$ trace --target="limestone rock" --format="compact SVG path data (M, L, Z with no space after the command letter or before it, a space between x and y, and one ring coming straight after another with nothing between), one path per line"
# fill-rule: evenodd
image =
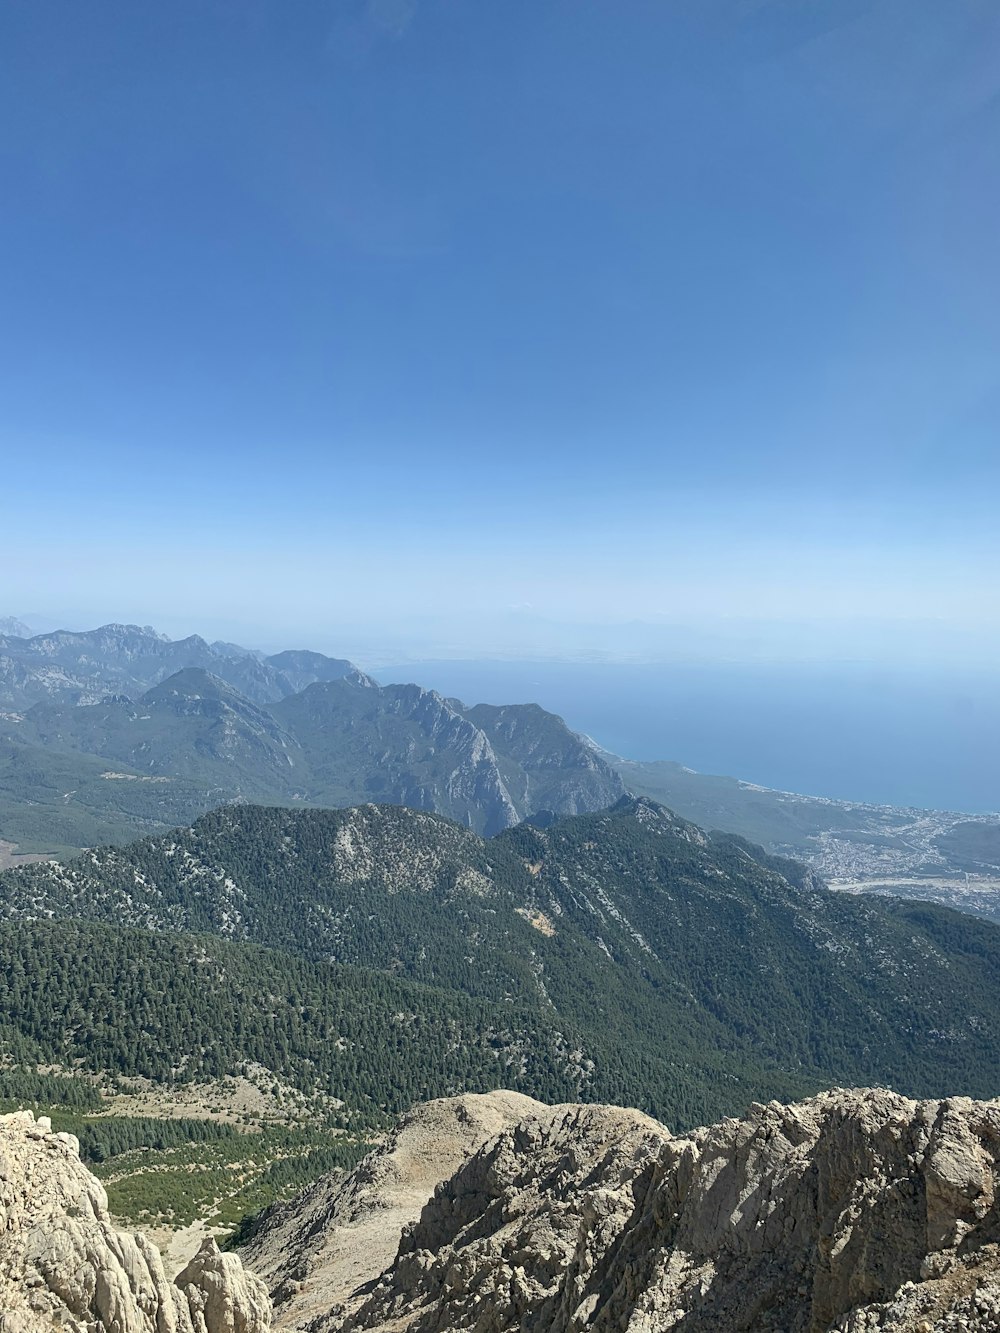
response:
M336 1174L319 1180L289 1204L276 1204L263 1215L256 1233L240 1252L245 1262L268 1283L279 1325L289 1327L358 1300L351 1295L376 1278L393 1261L404 1225L413 1220L439 1181L447 1178L481 1145L521 1119L549 1113L543 1104L516 1092L500 1091L487 1094L466 1094L423 1104L404 1116L391 1138L370 1154L345 1178Z
M0 1117L0 1333L47 1333L58 1325L72 1333L268 1333L272 1311L264 1283L246 1270L235 1255L221 1255L209 1241L172 1285L167 1279L159 1252L143 1236L117 1233L108 1215L105 1188L80 1162L77 1141L69 1134L53 1134L48 1120L23 1112Z
M743 1120L729 1119L679 1138L638 1112L606 1107L540 1108L480 1146L437 1188L403 1230L395 1258L379 1277L354 1271L354 1290L325 1312L293 1323L314 1333L443 1333L464 1328L487 1333L808 1333L996 1333L1000 1319L1000 1103L957 1099L918 1102L878 1089L829 1092L795 1105L754 1105ZM336 1268L341 1217L328 1217L324 1255ZM315 1266L303 1275L307 1286L322 1276ZM322 1280L335 1286L337 1273L329 1270Z

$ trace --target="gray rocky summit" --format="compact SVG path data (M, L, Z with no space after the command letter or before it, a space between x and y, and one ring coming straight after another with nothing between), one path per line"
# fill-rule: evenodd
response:
M0 1117L0 1333L48 1333L56 1327L71 1333L268 1333L272 1309L264 1282L246 1271L237 1255L220 1253L214 1241L208 1240L172 1283L167 1280L160 1253L144 1236L117 1233L109 1217L104 1186L81 1164L74 1136L53 1132L44 1116L37 1121L29 1111Z
M318 1207L316 1189L263 1223L251 1250L259 1258L281 1251L278 1325L323 1333L439 1333L468 1328L480 1333L668 1333L940 1333L994 1333L1000 1326L1000 1102L914 1101L877 1089L829 1092L795 1105L754 1105L747 1115L676 1137L640 1112L597 1106L537 1107L475 1147L403 1225L394 1259L384 1265L385 1241L371 1243L380 1210L392 1235L399 1230L399 1191L385 1162L407 1156L424 1116L440 1132L465 1114L445 1101L410 1116L402 1131ZM323 1288L335 1303L324 1312L302 1295ZM295 1239L298 1214L308 1243ZM507 1102L499 1117L506 1120L517 1108ZM363 1209L344 1205L364 1193ZM291 1282L297 1245L302 1262Z

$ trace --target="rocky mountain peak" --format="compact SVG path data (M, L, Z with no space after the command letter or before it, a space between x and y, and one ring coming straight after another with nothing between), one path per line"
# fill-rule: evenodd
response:
M883 1089L835 1090L796 1104L754 1104L743 1119L730 1118L678 1138L639 1111L599 1106L537 1107L467 1151L463 1162L409 1209L393 1259L379 1272L386 1236L363 1252L349 1251L352 1214L336 1205L309 1220L309 1260L298 1271L300 1309L310 1289L338 1299L308 1324L312 1333L444 1333L462 1328L501 1333L537 1328L557 1333L875 1333L994 1333L1000 1323L1000 1103L964 1099L913 1101ZM295 1236L314 1191L265 1221L249 1252L263 1260L280 1238L286 1270L303 1251ZM383 1164L406 1156L406 1141L422 1118L417 1111L389 1143L338 1186L340 1200L351 1198ZM438 1102L424 1125L449 1123Z
M707 840L703 831L695 825L681 818L662 805L647 797L628 794L619 799L607 812L609 817L626 820L632 819L653 831L659 830L674 837L680 837L700 845L706 845Z
M280 729L270 714L224 680L202 667L186 667L163 680L143 694L141 701L145 707L165 709L181 713L204 712L212 716L226 712L236 715L261 731L274 735L280 734Z
M236 693L218 677L212 674L204 668L191 666L183 668L151 688L143 695L143 702L151 703L163 698L178 696L193 698L218 698Z
M352 667L343 677L344 682L352 686L360 688L377 690L381 688L374 679L358 668Z
M335 680L357 670L351 662L345 659L337 659L309 650L287 650L265 658L267 665L279 672L287 680L292 691L297 692L313 683Z

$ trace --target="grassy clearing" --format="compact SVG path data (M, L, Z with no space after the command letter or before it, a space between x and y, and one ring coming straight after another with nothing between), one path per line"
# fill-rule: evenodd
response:
M96 1172L105 1182L112 1214L135 1225L153 1225L180 1228L199 1220L215 1227L235 1228L245 1218L278 1199L288 1197L329 1171L349 1169L368 1149L368 1143L316 1129L294 1130L267 1128L222 1142L193 1144L159 1153L150 1151L134 1152L98 1165Z
M169 1089L122 1093L117 1086L102 1089L89 1080L60 1074L8 1069L0 1072L0 1113L25 1108L51 1117L54 1129L74 1133L80 1141L82 1159L106 1186L111 1214L123 1226L177 1230L197 1222L231 1231L268 1204L290 1196L325 1173L348 1169L368 1150L369 1142L337 1127L326 1099L273 1106L264 1100L257 1103L258 1116L249 1113L244 1083L227 1080L202 1087L196 1097L185 1087L174 1106ZM120 1108L147 1107L154 1102L158 1114L122 1115Z

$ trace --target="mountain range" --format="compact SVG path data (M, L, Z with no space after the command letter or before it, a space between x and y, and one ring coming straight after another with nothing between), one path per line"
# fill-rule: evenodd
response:
M183 668L200 668L220 678L259 706L276 702L314 682L338 679L355 669L351 662L308 651L288 651L269 656L221 640L211 644L196 634L176 642L148 627L111 623L90 631L59 631L27 637L0 633L0 704L18 710L42 701L81 705L98 703L111 692L137 696ZM3 623L9 626L19 623L9 619Z
M689 1125L738 1110L753 1097L793 1096L835 1083L884 1082L912 1095L995 1092L995 1053L1000 1035L1000 932L995 926L928 905L835 895L807 872L731 835L712 836L644 798L624 797L611 810L511 828L490 839L436 815L376 804L342 811L225 806L187 827L125 847L98 849L72 861L23 867L0 875L0 1000L7 1050L31 1059L157 1077L222 1075L255 1060L309 1091L319 1089L364 1113L374 1105L397 1111L422 1096L505 1085L538 1097L632 1103L675 1124Z
M189 823L211 808L233 800L335 808L372 800L440 812L482 833L493 834L524 819L591 811L613 804L626 790L653 798L700 825L735 832L779 855L805 861L837 888L929 899L1000 921L1000 816L912 810L773 791L734 778L700 774L672 761L639 762L607 752L535 704L469 706L413 684L381 685L348 661L303 649L266 654L194 635L175 642L147 627L109 624L93 631L29 635L21 623L8 620L0 637L0 867L26 855L60 855Z
M267 657L195 637L176 642L136 626L109 625L86 633L59 632L27 639L0 636L0 837L26 852L63 852L173 826L229 800L343 807L368 799L437 811L489 835L541 811L563 814L604 808L626 790L619 774L559 718L533 705L468 707L415 685L382 686L348 662L307 651L286 651Z

